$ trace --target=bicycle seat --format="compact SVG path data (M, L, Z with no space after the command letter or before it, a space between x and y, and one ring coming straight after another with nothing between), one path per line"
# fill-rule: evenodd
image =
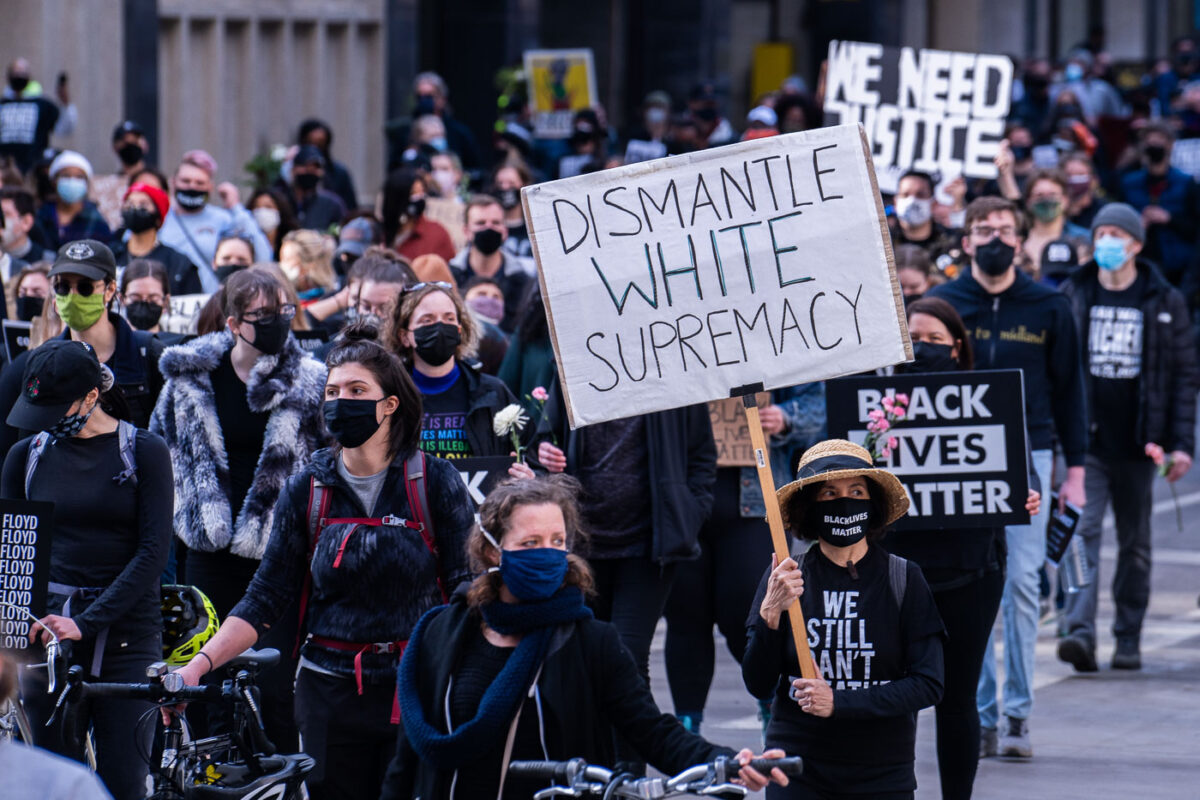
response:
M268 667L277 664L280 658L280 652L274 648L265 648L257 650L251 648L229 660L225 666L231 668L246 666Z

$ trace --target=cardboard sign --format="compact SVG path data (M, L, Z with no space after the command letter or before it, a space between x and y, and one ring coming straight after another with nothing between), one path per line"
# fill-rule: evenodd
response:
M755 467L754 449L752 443L742 398L726 398L721 400L710 401L708 405L715 443L717 448L717 467ZM756 395L756 403L760 409L770 404L770 393L763 392Z
M15 358L29 349L30 343L31 323L24 321L4 319L0 323L3 328L4 334L5 355L7 362L11 363Z
M506 456L473 457L450 460L458 471L473 501L478 506L498 483L508 477L508 469L515 462L515 458Z
M588 49L567 50L532 50L524 52L524 65L535 136L542 138L567 138L571 135L574 112L594 106L598 100L592 50Z
M1011 103L1013 65L1007 56L962 53L834 40L830 43L824 109L827 124L863 123L871 142L881 190L893 194L900 175L911 169L937 174L965 175L968 179L997 177L994 163Z
M925 530L1027 524L1028 471L1022 373L1018 369L845 378L826 384L829 435L862 444L866 438L870 411L881 407L882 397L905 393L910 399L905 418L884 435L895 437L898 444L887 461L876 462L897 476L908 491L911 506L907 516L893 524L896 530Z
M171 296L169 307L161 320L160 327L164 332L184 334L195 334L197 330L197 319L201 310L208 301L211 295L205 294Z
M32 614L35 619L44 616L49 573L54 505L50 503L19 500L0 500L0 649L20 650L28 646L27 636L32 623L28 615Z
M886 222L861 126L852 125L761 139L526 187L522 195L571 427L730 397L731 389L761 382L766 390L869 370L911 359L911 350Z

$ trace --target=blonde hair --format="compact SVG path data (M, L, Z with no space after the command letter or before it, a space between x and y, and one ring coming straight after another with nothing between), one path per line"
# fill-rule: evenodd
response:
M314 285L328 290L336 288L337 280L331 261L335 248L335 242L331 237L309 229L300 229L291 231L285 235L280 246L281 251L284 244L291 243L297 247L302 268L302 274Z
M395 303L393 312L383 342L403 359L406 364L411 364L413 359L413 349L403 344L400 335L401 331L407 330L410 322L417 308L424 299L435 292L441 292L450 298L454 306L461 332L460 343L455 353L455 360L471 359L476 354L479 337L478 324L456 289L446 289L436 285L428 284L417 290L407 290L401 293L399 302Z

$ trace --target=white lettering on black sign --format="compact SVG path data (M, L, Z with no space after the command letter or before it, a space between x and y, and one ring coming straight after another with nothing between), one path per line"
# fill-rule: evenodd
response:
M3 509L0 513L0 649L24 649L27 645L31 622L28 615L40 617L44 611L48 567L50 515L53 507L49 504L7 500L0 503Z

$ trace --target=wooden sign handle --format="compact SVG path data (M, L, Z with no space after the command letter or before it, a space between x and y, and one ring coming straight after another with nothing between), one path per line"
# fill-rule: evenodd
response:
M762 492L774 549L779 563L790 557L774 483L767 447L754 394L743 394L743 403L755 457L757 472ZM818 678L807 639L803 614L799 599L792 601L787 613L798 657L802 677L809 679Z

